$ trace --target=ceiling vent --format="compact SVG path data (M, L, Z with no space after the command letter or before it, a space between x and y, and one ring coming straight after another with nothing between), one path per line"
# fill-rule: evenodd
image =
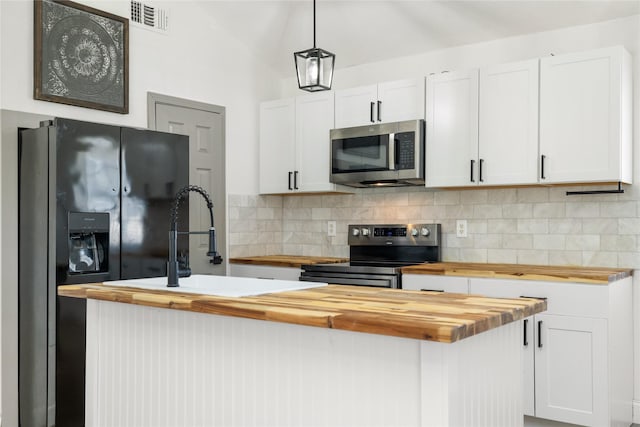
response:
M156 6L150 2L144 2L132 0L131 3L131 14L130 21L137 27L141 27L163 33L168 32L168 14L167 10Z

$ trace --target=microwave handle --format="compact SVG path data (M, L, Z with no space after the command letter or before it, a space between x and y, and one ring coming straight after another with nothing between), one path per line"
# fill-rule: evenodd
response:
M395 134L393 133L389 133L389 140L388 147L389 153L388 157L389 161L389 170L395 170Z

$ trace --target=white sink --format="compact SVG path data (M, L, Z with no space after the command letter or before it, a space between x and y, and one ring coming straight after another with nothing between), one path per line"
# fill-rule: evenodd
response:
M287 291L299 290L326 286L327 283L304 282L283 280L276 280L208 275L193 275L187 278L179 278L179 287L167 287L167 277L163 277L123 280L104 282L107 285L159 290L178 292L203 294L228 297L237 297L257 295Z

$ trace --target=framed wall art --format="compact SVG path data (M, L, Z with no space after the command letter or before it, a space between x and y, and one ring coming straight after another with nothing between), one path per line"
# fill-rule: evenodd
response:
M126 114L128 113L128 20L124 18L70 1L44 0L34 0L34 98L36 99Z

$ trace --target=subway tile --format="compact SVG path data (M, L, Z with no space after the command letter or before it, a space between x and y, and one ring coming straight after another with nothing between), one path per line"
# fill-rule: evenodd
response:
M463 238L457 237L455 233L447 233L443 234L443 238L444 246L448 248L474 248L474 238L470 237Z
M517 204L508 204L502 205L502 218L532 218L533 214L533 205L529 203L519 203Z
M329 220L333 219L332 216L332 209L328 208L314 207L316 208L312 208L311 215L311 219L314 220Z
M309 208L321 208L322 206L322 196L308 195L303 196L305 197L300 197L302 200L302 207Z
M548 233L548 219L517 219L517 233L534 234L541 234Z
M600 250L600 235L586 235L571 235L566 237L566 249L569 250L596 251Z
M393 193L385 194L384 201L385 205L391 204L395 206L408 206L408 193L399 191Z
M618 234L640 234L640 218L622 218L618 220Z
M545 265L549 265L549 252L544 250L517 250L517 263L520 264Z
M597 250L599 251L583 251L583 265L589 267L617 267L618 263L618 257L617 252L608 252Z
M600 204L595 202L566 202L566 216L572 218L579 218L600 217Z
M478 204L473 206L473 214L474 218L503 218L503 210L501 206L497 205L482 204Z
M533 247L533 239L532 235L526 234L504 234L503 237L503 249L529 249Z
M517 194L516 189L492 189L488 190L487 199L487 203L496 204L515 204L517 201Z
M445 210L445 217L455 219L466 219L474 217L474 205L448 205L444 206Z
M618 234L618 220L611 218L585 218L581 220L582 224L582 233L587 234ZM580 222L579 218L576 222Z
M517 232L517 220L513 219L487 219L487 233L498 233L502 234L515 233Z
M425 191L421 192L412 192L408 194L408 204L411 205L421 205L419 206L434 205L434 197L433 192L428 192Z
M517 201L520 203L528 203L532 202L534 203L543 202L547 202L549 199L549 192L548 188L545 187L541 188L519 188L516 190L517 194Z
M565 241L566 235L561 235L544 234L540 235L534 235L533 240L533 249L561 250L565 248Z
M517 252L513 250L507 249L487 249L487 262L492 263L503 263L512 264L517 262Z
M453 205L460 204L460 192L451 190L445 190L443 191L439 191L434 193L434 203L437 205Z
M442 261L445 262L456 262L460 260L459 248L443 248L442 253Z
M461 262L468 262L487 263L487 249L478 249L460 248L459 251L459 258Z
M474 247L478 249L499 249L503 247L503 236L499 234L478 234L473 236L474 242Z
M478 234L487 234L488 232L488 228L487 221L482 219L477 219L479 220L473 219L475 220L468 220L467 227L468 225L468 233L471 234L477 235Z
M636 235L602 235L600 241L600 250L607 251L616 251L621 252L632 251L636 249L637 245L637 239Z
M560 218L565 217L565 203L539 203L533 205L533 218Z
M488 190L473 189L475 190L468 190L460 191L460 202L464 204L484 204L488 203Z
M600 217L625 218L633 218L637 217L637 202L633 201L625 201L621 202L616 202L600 203Z
M640 254L637 252L618 252L618 258L617 267L623 268L627 268L640 269Z
M582 265L582 251L553 250L549 250L549 265L572 266L578 266Z
M577 234L582 232L583 223L579 220L573 219L555 219L551 218L553 219L549 219L549 233L554 234Z

